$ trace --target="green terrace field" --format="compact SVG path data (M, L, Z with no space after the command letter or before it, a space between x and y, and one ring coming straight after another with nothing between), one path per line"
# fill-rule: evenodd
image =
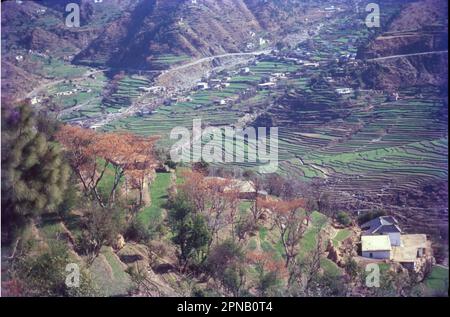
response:
M32 54L28 54L24 57L29 60L30 63L33 63L33 72L42 76L49 78L66 78L68 79L82 75L90 69L88 67L80 66L76 66L57 58L46 58L42 56Z
M201 119L204 124L215 126L229 125L235 123L238 119L244 115L244 111L251 105L260 105L260 103L267 99L268 91L258 91L256 95L240 104L232 105L231 100L235 100L239 95L243 93L249 88L258 84L262 76L269 75L274 72L281 72L289 70L294 71L297 67L291 63L278 62L274 63L270 62L262 62L251 68L251 72L259 75L238 75L231 78L229 86L221 89L213 89L196 91L191 93L189 101L182 101L174 102L170 105L164 105L159 107L155 113L132 116L109 124L104 128L107 130L125 130L146 135L161 135L163 139L161 143L166 144L174 143L168 141L170 131L177 126L181 126L191 129L193 119ZM223 99L228 99L228 105L220 105L214 102ZM123 101L125 104L127 100Z
M167 200L167 195L168 189L171 183L171 173L157 173L155 180L151 183L150 190L151 205L145 208L139 213L138 218L143 224L147 226L153 221L160 221L162 218L162 213L163 207Z
M234 124L243 117L246 112L264 111L264 116L279 128L278 173L286 176L308 181L316 177L338 184L335 192L353 193L357 187L369 195L377 196L394 189L408 192L430 182L442 182L448 178L448 132L443 101L437 88L431 87L412 87L398 91L400 98L396 101L390 101L387 93L360 89L358 78L347 79L345 67L333 62L343 54L355 53L356 44L371 35L360 18L347 17L345 21L335 21L325 26L313 40L313 48L299 45L299 51L309 55L307 59L321 61L320 67L298 65L288 62L263 59L249 66L250 73L232 75L227 88L196 91L184 96L190 98L159 107L153 114L135 115L106 125L104 130L124 130L146 135L161 135L161 145L169 147L175 140L168 140L171 129L177 126L191 128L193 119L201 119L204 125L221 127ZM245 95L266 77L276 72L287 74L288 78L278 81L277 88L269 90L259 90L254 94ZM226 168L258 169L258 163L254 162L226 164ZM335 88L354 87L354 92L344 95L338 95ZM434 212L429 211L430 223L437 223L443 219ZM267 126L267 122L259 119L251 124L256 127ZM227 105L220 105L214 101L226 99ZM332 77L335 81L325 82L324 77ZM248 150L248 145L244 143L244 150ZM344 29L341 23L347 23ZM218 78L224 80L224 76Z
M101 74L96 74L96 79L88 79L93 81L91 97L96 97L82 107L66 115L63 119L67 121L81 120L98 117L110 113L116 113L131 105L131 103L143 94L141 87L147 87L151 86L150 81L144 77L134 75L126 76L118 82L116 86L108 97L103 97L103 92L106 88L107 79ZM73 96L64 96L63 98L69 100L65 102L70 102ZM96 96L92 96L93 93Z
M152 59L151 60L151 61L154 65L166 68L179 63L185 62L191 59L191 57L186 55L185 55L163 54L165 55L159 55Z
M71 113L63 117L64 120L68 120L71 118L83 117L83 111L85 111L100 103L102 91L106 82L106 77L101 73L97 73L95 79L91 78L86 78L80 81L72 81L67 80L64 82L51 87L47 90L47 94L52 97L53 101L64 109L76 106L81 106L81 111ZM70 91L74 92L70 95L57 95L64 92L68 92Z
M143 93L140 91L140 87L148 87L152 84L145 78L136 76L126 76L125 78L119 81L117 87L109 97L104 99L102 103L102 111L109 112L117 112L119 109L127 107L131 105L132 101L139 97Z

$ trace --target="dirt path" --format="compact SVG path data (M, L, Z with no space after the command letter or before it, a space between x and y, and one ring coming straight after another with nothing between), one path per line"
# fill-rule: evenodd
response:
M440 51L435 51L416 53L409 54L393 55L384 57L380 57L376 58L368 59L365 61L377 61L389 59L404 57L415 56L423 55L434 54L448 53L448 50L444 50Z
M211 61L218 58L231 57L236 56L234 57L243 56L256 56L269 53L271 51L269 48L268 50L264 50L251 52L235 53L229 53L211 56L202 58L189 63L174 67L162 72L162 74L165 74L169 72L178 71L182 69L190 67L204 62Z

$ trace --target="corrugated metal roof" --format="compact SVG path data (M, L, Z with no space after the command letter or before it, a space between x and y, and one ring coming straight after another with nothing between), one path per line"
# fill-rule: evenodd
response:
M394 217L390 216L382 216L372 220L361 225L361 228L366 230L364 234L382 233L397 232L401 232L401 229L397 226L398 222L397 221Z
M390 241L389 236L385 235L378 235L376 236L362 236L361 239L362 247L362 251L386 251L391 250L391 245Z

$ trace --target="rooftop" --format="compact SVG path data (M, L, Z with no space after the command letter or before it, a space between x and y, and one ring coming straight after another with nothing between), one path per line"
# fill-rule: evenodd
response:
M425 234L407 234L405 235L401 235L401 245L392 247L392 260L399 262L414 262L417 258L417 249L422 248L429 249L430 245Z
M391 245L390 241L389 236L385 235L379 235L377 236L363 236L361 237L362 247L362 251L386 251L391 250Z
M398 226L398 222L397 221L394 217L390 216L382 216L377 218L376 218L361 225L361 228L367 230L363 233L365 234L382 233L401 232L401 230Z

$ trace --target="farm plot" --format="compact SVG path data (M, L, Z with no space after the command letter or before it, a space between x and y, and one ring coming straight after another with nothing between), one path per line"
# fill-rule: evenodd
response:
M149 80L145 78L136 76L126 76L119 81L109 96L103 99L101 108L104 112L109 113L113 113L118 111L123 108L130 106L135 99L142 95L142 88L147 87L151 85Z
M153 221L160 221L162 217L163 206L167 200L167 191L170 185L171 181L171 173L157 173L154 181L150 187L150 191L151 205L145 208L140 212L138 216L138 220L142 222L146 227Z

